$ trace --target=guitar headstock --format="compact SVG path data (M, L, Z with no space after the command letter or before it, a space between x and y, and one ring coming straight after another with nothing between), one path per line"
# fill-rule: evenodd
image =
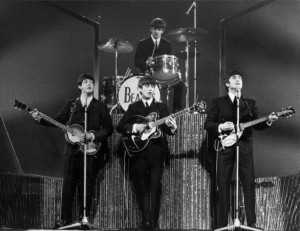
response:
M200 101L200 102L195 103L190 107L188 109L189 113L194 113L194 114L198 113L205 112L206 107L206 103L204 101Z
M282 108L281 111L277 113L277 116L280 116L289 118L295 114L295 111L293 107L290 106L286 108Z
M15 109L22 110L26 110L31 111L31 109L25 104L17 100L15 100L14 107Z

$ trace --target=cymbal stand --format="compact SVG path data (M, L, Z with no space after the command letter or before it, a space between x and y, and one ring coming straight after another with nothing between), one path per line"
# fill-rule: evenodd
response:
M189 107L189 57L188 59L189 55L189 49L188 34L187 36L186 47L185 51L186 49L186 56L187 54L186 58L187 57L185 61L185 75L186 79L185 84L187 90L186 91L186 107Z
M101 229L101 228L92 224L89 224L86 214L86 187L87 161L87 145L86 141L87 127L87 97L86 100L84 108L84 141L85 139L84 146L84 167L83 172L84 176L83 181L83 217L81 221L77 221L69 225L58 228L61 229L67 229L75 227L87 227L90 229Z
M240 132L240 122L239 117L240 115L239 110L240 90L237 90L237 96L236 94L237 103L236 116L237 114L236 133L236 141L237 139L236 146L236 184L235 205L235 217L233 225L232 225L214 230L216 231L220 231L224 230L240 228L241 229L257 231L261 231L261 229L258 229L250 227L243 225L241 225L241 223L239 219L239 176L239 152L238 135Z
M194 102L192 103L196 104L197 99L197 95L196 90L197 88L196 84L196 80L197 76L196 75L197 71L196 73L197 65L197 42L195 39L194 44ZM197 1L194 1L194 27L196 30L196 17Z
M185 84L187 88L186 99L186 107L189 107L189 84L188 80L189 66L189 60L188 62L189 56L189 43L188 45L189 37L188 39L189 32L187 33L187 37L186 58L185 64L186 70L186 82ZM194 103L196 103L196 82L195 84L196 78L196 39L195 42L195 51L194 68ZM194 9L194 28L196 28L196 7L197 1L194 1L185 14L188 15L193 7Z
M115 102L118 102L117 92L118 92L117 80L118 68L118 54L117 45L118 47L117 41L114 45L115 51L115 75L114 79L115 87Z
M167 85L166 88L167 92L166 97L167 106L169 107L169 99L170 89L170 85Z

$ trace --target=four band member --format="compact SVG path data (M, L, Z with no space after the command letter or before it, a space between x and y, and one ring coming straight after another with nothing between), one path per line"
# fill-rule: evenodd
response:
M153 95L156 82L151 76L147 75L139 79L138 88L142 99L130 105L118 125L116 130L125 136L129 134L141 134L148 129L148 124L135 121L136 116L146 117L151 113L155 112L159 118L166 118L166 123L159 127L162 133L159 138L151 139L145 148L131 158L131 165L134 175L136 194L142 214L142 229L159 229L158 221L159 217L161 193L162 187L161 183L164 164L168 162L169 155L167 139L165 135L174 135L177 129L176 121L170 115L166 104L154 101ZM100 150L94 154L87 157L87 200L86 213L89 217L92 200L92 196L98 171L103 167L107 160L108 152L107 138L112 134L113 130L112 120L108 113L106 106L93 97L94 85L94 78L88 74L82 74L77 82L81 93L79 98L68 101L57 115L52 118L59 122L68 125L77 124L84 127L84 108L87 107L88 117L88 132L85 137L81 137L82 142L102 142ZM236 121L236 107L235 98L237 91L241 91L243 84L243 78L241 73L235 71L227 75L224 80L224 84L228 92L226 96L214 99L205 124L205 129L214 134L216 138L222 133L230 133L234 130ZM83 167L83 154L78 145L67 143L64 152L64 165L61 219L58 225L63 226L72 223L72 208L74 195L78 182L82 183ZM247 223L251 227L256 227L254 174L252 129L247 127L238 141L240 149L240 163L239 168L240 178L244 193ZM161 37L166 27L166 23L161 18L155 18L150 25L151 36L138 42L135 57L135 66L139 67L142 73L147 73L153 64L153 58L160 55L172 54L171 43ZM218 227L225 227L228 223L228 215L230 204L230 183L236 155L236 145L220 149L218 153L217 172L218 200ZM246 122L259 118L256 101L240 96L240 122ZM279 118L273 112L266 123L257 124L254 128L260 130L268 127ZM52 126L39 116L39 112L35 110L31 113L32 117L42 125L47 126ZM174 94L173 111L180 108L180 94ZM181 85L176 85L175 91L181 92ZM84 215L82 205L80 211L80 216ZM81 185L78 190L83 190Z

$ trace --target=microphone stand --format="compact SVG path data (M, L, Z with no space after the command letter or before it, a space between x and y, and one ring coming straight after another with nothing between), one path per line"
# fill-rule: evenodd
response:
M83 175L84 173L83 180L83 216L81 221L77 221L69 225L58 228L61 229L67 229L75 227L79 227L88 228L89 230L94 229L102 229L99 227L89 223L86 214L86 190L87 166L87 143L86 139L87 131L87 96L86 99L84 109L84 153L84 164Z
M186 96L186 107L190 106L189 105L189 45L188 41L189 39L187 34L186 51L186 58L187 56L185 63L186 74L185 72L186 80L186 84L185 84L187 89ZM194 58L194 104L195 104L197 99L196 92L196 64L197 58L196 60L197 50L197 42L195 39L194 44L194 53L195 51ZM196 17L197 19L196 13L197 5L197 1L194 1L185 14L188 16L193 7L194 9L194 27L196 30Z
M236 113L237 117L236 128L236 141L237 139L236 146L236 182L235 207L235 217L233 225L232 225L214 230L217 231L226 230L239 228L241 229L257 231L261 231L261 229L258 229L243 225L241 225L241 223L239 219L239 142L238 142L240 130L240 112L239 108L240 102L240 89L238 89L237 92L236 98L237 102L237 106Z

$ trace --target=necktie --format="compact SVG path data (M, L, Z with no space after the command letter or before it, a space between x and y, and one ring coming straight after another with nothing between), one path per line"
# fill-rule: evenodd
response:
M233 101L233 104L236 108L237 104L237 98L235 97Z
M155 51L157 50L158 42L159 41L155 40L154 44L153 53L152 51L152 56L150 57L154 57Z
M148 111L150 107L148 103L148 102L144 103L146 104L146 108Z

